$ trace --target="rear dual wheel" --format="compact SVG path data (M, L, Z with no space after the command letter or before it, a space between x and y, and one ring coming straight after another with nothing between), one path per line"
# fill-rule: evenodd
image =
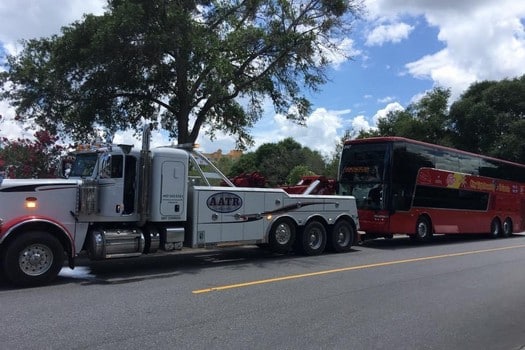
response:
M338 253L341 252L348 252L351 248L354 243L356 235L356 230L353 224L349 220L343 219L337 222L333 227L329 235L328 243L328 247L333 251Z
M296 250L300 253L311 256L321 254L324 250L326 246L327 240L327 234L325 226L320 222L316 220L313 220L305 225L297 239L296 246Z
M491 238L498 238L502 233L502 226L500 220L497 218L496 218L492 220L490 228L490 234L489 234Z
M513 224L511 218L506 218L503 224L502 231L502 237L508 237L512 236L513 232Z

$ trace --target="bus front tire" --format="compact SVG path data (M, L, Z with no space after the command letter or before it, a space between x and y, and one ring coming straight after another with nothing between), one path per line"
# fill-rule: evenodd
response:
M429 218L425 216L420 216L417 221L416 225L416 229L415 233L411 238L416 241L421 242L429 242L432 238L433 235L432 228Z

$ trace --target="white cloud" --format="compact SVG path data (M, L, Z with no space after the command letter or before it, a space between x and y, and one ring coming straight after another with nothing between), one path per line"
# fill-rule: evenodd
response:
M327 57L331 65L336 69L337 69L344 63L348 61L348 57L354 58L361 55L363 53L354 47L354 41L349 38L344 38L335 45L339 49L335 51L330 49L324 48L323 51L323 55Z
M394 99L394 97L390 96L386 96L386 97L378 99L378 102L381 103L388 103L393 101Z
M391 112L396 111L400 111L404 110L404 108L400 103L396 102L391 102L393 103L390 103L382 109L377 111L375 115L374 115L372 119L373 121L373 127L376 127L379 120L379 119L386 118L387 114Z
M319 152L324 156L328 156L332 154L343 133L343 120L342 116L350 113L350 110L342 110L336 111L319 108L306 118L305 127L287 120L285 116L278 114L273 117L273 122L271 126L266 126L264 130L255 130L254 135L256 139L256 143L254 149L265 143L276 143L286 138L291 137L303 146Z
M35 130L29 130L27 125L24 126L14 120L15 116L13 111L6 101L0 101L0 138L5 137L9 139L24 138L32 138Z
M61 27L81 19L84 13L89 13L102 14L106 1L102 0L1 0L0 5L0 42L9 53L16 53L21 47L17 44L19 40L32 38L45 37L59 33Z
M352 135L350 136L355 136L362 130L369 130L373 128L368 121L363 115L359 115L357 116L351 120L350 125L351 123L351 131Z
M364 43L368 46L380 46L388 42L397 43L402 40L407 39L409 35L414 29L414 27L405 23L394 23L385 25L383 24L376 27L367 34L366 43Z
M416 17L423 16L429 25L439 29L438 39L445 45L444 49L420 58L406 65L409 74L415 77L429 79L436 85L451 88L452 100L458 97L472 82L484 80L498 80L520 76L525 73L525 30L522 20L525 16L525 2L512 0L493 1L489 0L466 0L462 1L450 0L439 1L431 0L367 0L367 6L371 19L396 21L400 16L407 15Z

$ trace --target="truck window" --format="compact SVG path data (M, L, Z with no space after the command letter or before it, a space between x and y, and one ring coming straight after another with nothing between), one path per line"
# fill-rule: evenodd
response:
M88 177L92 176L94 171L97 160L97 153L87 153L85 154L77 154L74 163L73 163L69 177Z
M233 187L233 185L228 178L221 173L206 157L197 152L193 151L190 156L189 173L189 177L190 185L197 186L224 186Z
M121 155L113 155L111 159L111 178L122 178L123 174L123 156Z

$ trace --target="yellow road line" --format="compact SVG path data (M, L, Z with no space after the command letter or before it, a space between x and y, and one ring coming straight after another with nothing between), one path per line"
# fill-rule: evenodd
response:
M476 254L521 248L525 248L525 244L523 245L510 246L504 247L487 249L454 253L416 258L383 262L341 268L308 273L284 276L280 277L253 281L235 284L219 286L192 291L193 294L201 294L216 291L220 291L251 286L278 282L316 276L356 270L400 264L423 261Z

